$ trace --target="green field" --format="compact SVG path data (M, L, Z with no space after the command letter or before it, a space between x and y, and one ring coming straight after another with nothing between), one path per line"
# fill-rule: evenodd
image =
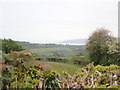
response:
M43 64L48 65L49 69L54 70L55 70L61 74L62 75L63 75L63 71L65 71L69 73L71 75L72 75L83 66L79 65L71 64L66 63L52 62L40 61L36 61L37 64Z

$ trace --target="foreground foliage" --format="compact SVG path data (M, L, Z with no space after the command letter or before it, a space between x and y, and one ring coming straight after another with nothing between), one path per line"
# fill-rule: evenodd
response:
M71 89L76 88L120 88L120 72L117 70L120 70L120 66L114 65L107 66L103 66L99 65L95 66L91 63L77 72L75 75L71 76L68 73L64 72L65 77L61 77L60 74L55 71L47 69L47 66L43 64L38 64L34 63L35 61L35 55L30 53L20 52L12 52L9 54L4 54L3 56L4 66L2 70L2 77L0 77L2 79L3 83L3 85L2 85L4 89L7 88L46 88L67 88Z
M68 85L69 88L82 88L80 87L87 88L120 88L119 84L120 85L119 81L120 79L120 73L118 73L118 71L120 68L120 67L116 65L104 66L99 65L95 66L94 67L93 63L90 63L90 64L83 68L72 77L69 74L65 73L66 77L67 75L66 84L64 81L64 84Z

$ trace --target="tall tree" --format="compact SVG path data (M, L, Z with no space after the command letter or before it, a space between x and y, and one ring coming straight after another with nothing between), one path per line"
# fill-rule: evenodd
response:
M113 64L120 65L120 43L115 41L114 42L108 43L109 48L108 49L109 58L108 62Z
M23 46L18 45L16 42L11 39L2 39L2 51L6 53L6 54L10 52L11 50L14 51L20 51L25 50L21 47Z
M99 29L98 29L92 33L92 34L89 38L86 45L86 49L88 57L89 58L91 62L93 62L97 65L98 64L107 65L108 63L109 57L109 53L108 52L109 48L108 43L111 42L115 41L116 40L111 34L111 32L106 29L102 28L101 28Z

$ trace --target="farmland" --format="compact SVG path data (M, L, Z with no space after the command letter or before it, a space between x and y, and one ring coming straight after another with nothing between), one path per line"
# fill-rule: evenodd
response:
M82 69L82 65L78 65L65 63L52 62L48 62L44 61L46 62L42 61L36 61L37 65L38 63L43 64L44 64L48 65L49 69L54 70L58 72L59 72L62 76L64 71L65 71L69 73L70 75L74 75L74 73L76 73L81 67Z
M17 41L17 43L25 48L27 52L31 52L36 54L38 56L51 56L60 57L73 56L80 55L84 55L85 46L83 45L78 46L80 45L69 45L55 44L39 44L35 43L23 42Z

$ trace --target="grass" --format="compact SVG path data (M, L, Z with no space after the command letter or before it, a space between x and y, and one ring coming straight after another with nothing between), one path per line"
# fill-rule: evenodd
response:
M51 70L55 70L56 71L62 75L63 75L63 71L65 71L69 73L71 75L75 74L75 72L83 66L79 65L65 63L52 62L40 61L36 61L37 64L42 64L49 65L49 67Z

